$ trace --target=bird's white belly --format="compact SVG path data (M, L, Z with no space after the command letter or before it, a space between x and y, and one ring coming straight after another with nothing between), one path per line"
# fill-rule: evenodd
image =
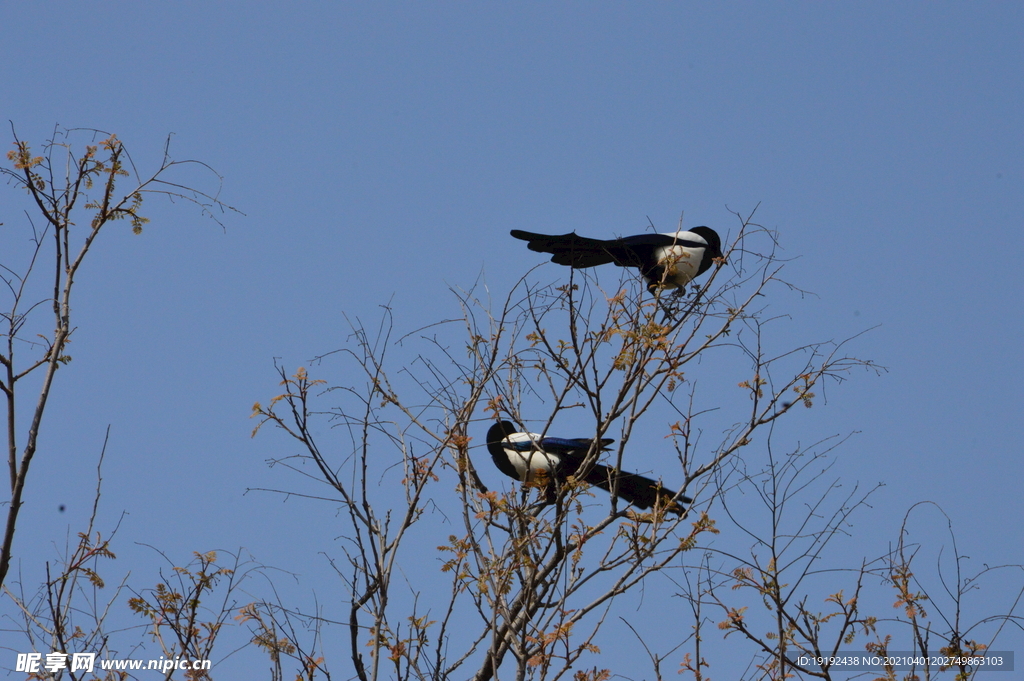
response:
M506 449L511 463L515 468L520 480L525 482L532 481L537 470L545 470L549 476L554 469L558 460L544 452L534 450L526 452L521 452Z
M664 288L683 288L696 276L700 263L701 255L692 249L677 245L659 247L656 251L656 257L658 261L666 270L666 274L664 278Z

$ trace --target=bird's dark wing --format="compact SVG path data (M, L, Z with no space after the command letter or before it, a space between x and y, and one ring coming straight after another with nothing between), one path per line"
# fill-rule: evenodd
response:
M612 242L579 236L574 232L562 235L546 235L527 232L520 230L511 230L511 235L515 238L526 241L529 249L538 252L552 254L551 261L561 265L577 268L587 268L599 265L615 262L615 258L608 253L607 246Z
M564 455L571 455L578 452L581 455L585 455L592 445L593 440L585 438L575 438L571 439L550 437L545 437L540 441L539 445L543 450L553 454ZM615 441L611 439L601 439L599 448L604 449Z
M609 243L628 248L647 248L652 249L656 247L661 247L675 245L691 248L704 248L707 244L702 242L669 234L641 234L615 240Z
M697 248L705 246L704 244L663 234L641 234L605 242L605 251L616 265L623 267L638 267L645 275L658 264L655 254L656 249L673 245Z
M638 474L622 472L601 464L596 464L586 476L586 482L610 492L614 480L618 496L641 509L647 509L657 506L682 516L685 506L693 501L689 497L681 496L673 501L675 493L661 486L657 481Z
M675 493L663 487L655 480L638 474L623 472L596 462L583 479L588 483L610 492L614 481L619 496L627 502L645 510L657 506L680 515L685 511L685 504L691 503L691 499L684 496L674 500ZM544 451L563 458L559 468L560 476L575 475L594 441L587 438L568 439L564 438L545 437L538 443ZM603 450L615 441L611 439L602 439L600 443Z

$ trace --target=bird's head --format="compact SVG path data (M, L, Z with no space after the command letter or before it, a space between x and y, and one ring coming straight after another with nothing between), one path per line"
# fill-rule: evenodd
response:
M721 239L715 230L706 226L699 226L687 230L692 233L696 234L705 240L707 244L707 248L706 252L713 258L719 258L724 259L724 255L721 249Z
M518 431L515 426L511 421L501 420L490 427L487 433L487 443L500 443L511 435Z

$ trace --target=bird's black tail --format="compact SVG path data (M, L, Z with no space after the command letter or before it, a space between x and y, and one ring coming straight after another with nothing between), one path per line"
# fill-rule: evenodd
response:
M646 509L658 506L681 516L685 510L684 504L692 503L692 499L682 496L674 500L675 493L663 487L656 481L638 474L622 472L601 464L595 464L591 470L585 477L585 482L610 492L613 480L617 487L617 496L642 509Z

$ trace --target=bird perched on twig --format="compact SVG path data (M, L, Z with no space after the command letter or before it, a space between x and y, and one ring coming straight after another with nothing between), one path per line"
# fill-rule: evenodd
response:
M553 254L551 262L575 268L587 268L612 262L621 267L637 267L647 280L649 289L652 293L661 288L682 289L693 279L709 269L714 259L723 257L719 235L708 226L699 226L692 229L660 234L644 234L609 240L594 239L580 236L574 232L561 235L546 235L517 230L509 232L513 237L528 242L528 248L533 251Z
M521 482L543 484L545 480L562 483L570 476L576 476L591 449L596 446L603 451L615 440L603 439L598 442L585 438L570 439L541 436L535 433L517 432L514 424L508 421L498 421L487 432L487 448L497 468L507 475ZM673 492L663 487L656 481L638 474L626 473L595 462L582 479L589 484L610 492L613 484L619 497L644 510L656 506L681 515L692 500L684 496L676 498ZM552 503L557 496L554 484L548 484L545 493L547 502Z

